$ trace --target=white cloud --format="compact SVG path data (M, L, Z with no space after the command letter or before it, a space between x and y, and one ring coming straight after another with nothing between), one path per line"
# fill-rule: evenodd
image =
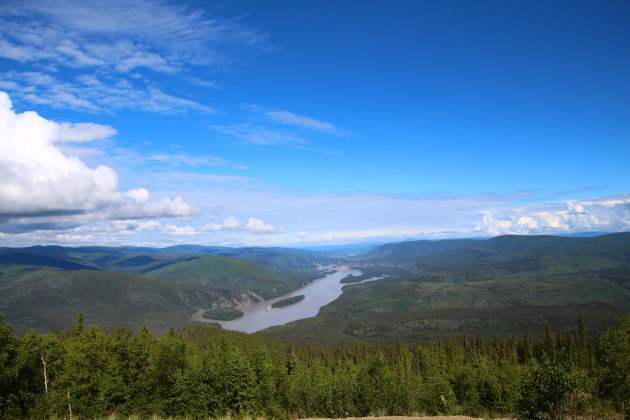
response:
M260 234L282 233L285 230L266 223L259 219L250 217L246 222L241 221L235 217L232 216L225 219L222 224L209 224L204 228L210 231L219 231L223 230L236 231L245 231Z
M177 84L186 81L213 86L213 82L194 77L206 74L207 66L214 66L226 61L230 51L243 46L264 45L265 37L234 20L214 18L200 11L158 0L112 0L105 3L95 0L5 0L0 9L0 57L25 63L39 71L5 73L2 78L13 81L13 85L4 82L2 88L33 104L98 113L129 109L171 114L191 111L211 114L213 109L192 99L175 96L157 87L166 82Z
M266 127L247 124L241 124L239 125L215 125L210 128L223 134L233 136L242 141L249 144L271 146L286 145L290 146L301 145L305 145L310 143L306 140L290 133L279 130L270 129Z
M573 200L525 206L513 206L508 208L487 210L480 212L483 216L476 230L492 235L511 234L550 234L592 231L622 231L630 229L630 193L615 197L605 197L583 200Z
M5 73L1 76L12 81L13 86L6 85L7 90L23 99L35 104L49 106L55 108L65 108L92 113L109 113L116 111L128 109L165 114L180 114L192 111L207 114L216 113L214 109L194 101L170 95L151 85L145 86L136 86L131 82L127 80L109 76L80 75L71 81L62 81L52 76L39 72L18 72L12 71Z
M190 226L185 226L167 225L162 229L162 233L170 235L185 236L189 236L198 235L205 232L204 231Z
M128 219L166 217L187 217L196 213L181 197L166 198L156 201L150 200L149 192L142 189L133 190L125 193L117 191L118 175L111 168L102 165L92 169L76 157L68 156L55 146L55 142L63 140L64 133L75 141L85 141L112 132L109 127L93 125L61 125L43 118L34 112L14 113L9 95L0 91L0 216L9 217L12 223L24 222L23 218L44 218L48 215L57 215L57 220L65 214L76 224L93 217L104 219Z
M265 37L232 20L213 18L199 11L161 1L139 0L109 0L106 5L98 0L16 0L7 2L0 11L6 30L1 39L7 44L7 53L27 61L46 59L63 65L69 61L77 65L94 66L115 66L126 59L141 56L159 57L161 62L176 63L186 59L208 64L220 59L218 47L228 44L236 45L240 44L251 45L265 42ZM19 53L19 49L28 49L29 55ZM129 71L123 67L120 71Z
M246 232L258 234L265 234L280 233L284 230L265 223L261 219L249 218L245 223L232 216L227 218L220 224L209 224L205 226L197 227L186 225L182 225L168 224L163 226L157 221L152 220L148 221L129 220L113 221L111 224L112 231L118 234L125 235L130 235L150 231L158 231L163 234L175 236L193 236L224 231Z
M312 130L335 134L340 134L339 130L334 125L327 122L321 121L308 117L299 115L286 111L266 111L265 114L273 121L284 124Z
M58 124L60 132L56 140L57 142L72 143L83 143L98 140L106 140L118 133L113 127L92 123L72 123L64 122Z
M144 221L134 220L116 220L111 222L111 233L118 235L133 235L137 234L141 232L153 231L157 231L160 227L159 221L151 220Z
M411 239L436 239L492 236L502 234L559 234L586 231L630 231L630 195L625 195L567 202L540 202L524 206L523 201L540 200L536 196L520 194L488 194L459 196L445 193L407 194L352 193L338 194L312 194L282 189L269 184L237 184L190 187L189 194L196 196L195 204L203 208L217 202L237 218L238 222L223 222L220 230L214 230L219 236L207 237L211 242L227 245L308 245L326 243L384 242ZM229 226L237 226L248 219L241 216L251 214L273 226L282 226L282 231L269 236L250 235L229 237Z

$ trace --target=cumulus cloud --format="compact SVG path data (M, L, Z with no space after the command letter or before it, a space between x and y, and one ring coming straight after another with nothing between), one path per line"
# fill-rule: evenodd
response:
M481 210L482 219L477 227L477 231L487 233L491 235L512 234L545 234L597 231L622 231L630 229L630 194L626 194L616 197L604 197L586 200L573 200L551 203L512 207L505 209Z
M284 229L265 223L259 219L250 217L246 222L241 221L235 217L232 216L227 218L220 224L211 224L205 227L211 231L229 230L230 231L243 231L261 234L281 233Z
M163 233L168 235L185 236L189 236L198 235L205 232L204 230L195 228L187 225L185 226L169 225L165 225L161 231Z
M160 226L159 221L153 220L139 221L141 220L116 220L111 222L111 232L118 235L134 235L141 232L154 231L158 230Z
M166 198L156 201L151 200L149 192L143 188L125 192L117 191L118 175L113 169L102 165L92 169L78 158L64 154L54 143L65 141L87 141L113 134L114 130L109 127L89 124L59 124L45 119L33 112L14 113L9 95L0 91L0 216L15 223L22 218L29 218L66 215L91 215L106 219L127 219L169 217L186 217L195 214L195 210L180 197Z
M111 226L112 232L123 235L131 235L151 231L158 231L162 234L176 236L193 236L222 231L233 231L260 234L265 234L280 233L284 230L263 222L262 220L250 217L246 222L242 221L231 215L219 224L212 223L204 226L198 227L187 225L179 225L173 224L161 225L160 221L151 220L147 221L131 220L112 221Z
M59 142L78 143L84 143L96 140L106 140L117 134L117 131L113 128L109 126L91 123L72 123L65 122L58 124L59 129L59 133L55 141Z

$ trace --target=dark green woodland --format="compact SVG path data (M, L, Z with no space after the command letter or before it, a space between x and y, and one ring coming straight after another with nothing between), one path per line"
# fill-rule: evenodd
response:
M630 316L621 318L617 327L594 336L587 335L584 321L579 317L576 335L554 333L549 323L542 338L535 339L525 334L504 339L454 335L438 338L431 344L381 346L377 344L339 345L332 346L295 344L202 326L183 328L157 338L144 326L135 335L123 327L107 333L96 326L87 327L80 313L75 327L69 331L40 334L31 331L16 336L8 325L0 322L0 412L3 418L97 418L111 415L212 417L217 416L258 416L270 418L331 417L376 415L441 414L464 414L489 417L508 416L530 419L554 419L578 415L602 418L622 418L630 415Z

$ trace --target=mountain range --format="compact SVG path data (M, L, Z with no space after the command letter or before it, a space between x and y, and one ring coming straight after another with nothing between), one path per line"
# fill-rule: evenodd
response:
M573 328L578 313L582 313L593 331L613 325L615 316L630 312L630 232L589 237L527 236L508 235L487 239L465 239L430 241L408 241L364 248L365 254L354 255L358 247L348 247L346 255L333 248L320 251L286 248L234 248L191 245L181 245L165 248L131 247L78 247L38 246L23 248L0 248L0 311L6 313L6 321L19 332L31 328L41 331L68 328L82 311L87 320L106 328L121 326L136 328L144 324L161 333L171 328L191 324L190 315L198 310L233 307L241 303L266 300L297 289L320 276L319 266L342 263L361 269L365 276L387 276L383 280L347 287L339 299L322 308L319 315L263 331L264 335L312 342L357 341L375 341L382 342L430 340L443 333L516 334L527 330L540 331L545 320L552 320L560 329Z

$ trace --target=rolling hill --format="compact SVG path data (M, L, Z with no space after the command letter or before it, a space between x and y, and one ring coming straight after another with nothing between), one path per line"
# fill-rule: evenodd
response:
M368 264L371 275L377 275L381 263L384 274L394 266L406 269L413 274L398 276L372 283L347 287L341 297L323 308L318 316L265 330L263 334L274 337L298 339L311 342L368 341L391 343L400 340L411 342L434 339L440 334L520 334L524 331L540 332L548 318L561 332L573 329L579 313L583 314L594 332L614 325L616 316L630 312L630 232L596 237L506 236L460 244L418 243L389 244L369 254L355 265Z
M0 269L0 311L6 314L6 319L18 332L30 328L40 331L67 328L73 324L78 312L83 312L87 321L108 329L123 326L135 329L144 324L161 333L172 327L189 325L190 316L195 310L230 301L231 296L221 290L183 285L134 275L91 270L76 270L70 271L44 267L1 264Z
M355 257L355 260L362 261L385 260L394 260L430 257L450 250L460 248L478 242L478 240L470 239L458 239L454 240L448 240L432 241L428 240L408 241L404 242L387 244L380 246L369 252Z
M79 311L84 312L86 319L109 329L119 325L135 328L145 323L158 332L162 332L171 327L189 325L192 313L200 309L233 306L245 301L256 301L277 296L296 289L317 277L316 262L306 256L321 256L315 252L295 250L273 250L261 248L234 249L221 247L181 246L166 248L135 248L34 246L25 248L0 248L0 311L6 313L8 322L19 332L30 327L41 331L71 326ZM208 255L204 253L230 253L235 257Z
M222 256L204 256L172 264L155 270L144 273L145 276L174 282L200 286L220 287L225 290L233 290L250 291L265 299L280 295L299 288L302 284L276 269L261 266L240 259Z
M614 325L614 316L630 312L630 232L593 237L505 236L482 240L411 241L381 246L361 256L349 258L346 263L364 270L364 275L369 277L387 274L388 278L372 283L348 286L341 297L323 308L317 317L266 330L264 334L276 337L322 342L348 341L409 342L434 339L438 334L519 334L526 330L541 331L545 320L550 318L559 331L574 328L578 314L582 312L593 332ZM187 324L191 314L198 309L236 306L239 302L266 299L289 292L318 277L316 265L340 262L339 258L312 251L281 248L231 248L182 245L168 248L55 247L0 248L0 311L7 313L7 320L19 330L31 327L42 330L71 326L78 312L83 310L87 319L109 328L119 325L135 328L145 322L158 331Z

